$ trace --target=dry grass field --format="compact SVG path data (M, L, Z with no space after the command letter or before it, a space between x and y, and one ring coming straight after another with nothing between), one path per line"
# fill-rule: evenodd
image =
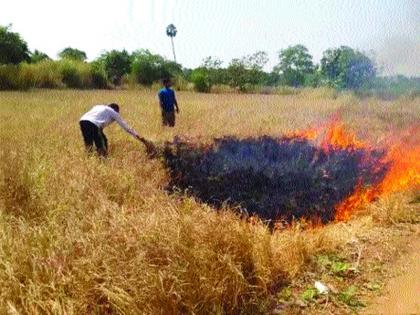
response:
M105 160L85 154L78 123L79 117L94 104L115 102L120 104L122 117L143 136L159 145L179 135L203 142L225 135L233 135L241 138L268 135L275 137L319 125L338 115L346 127L364 141L376 146L420 124L420 99L407 97L392 101L373 99L359 99L350 94L334 96L326 90L309 90L296 95L201 94L177 92L181 111L174 130L162 128L155 91L116 90L110 91L35 90L27 92L0 92L0 314L232 314L303 313L352 312L364 306L363 297L379 290L387 267L402 250L410 238L418 237L419 209L419 192L415 182L408 185L408 190L380 198L354 214L349 221L308 228L302 221L284 229L272 231L257 219L243 220L228 208L218 211L181 193L171 195L163 189L168 181L167 171L159 158L149 159L141 144L126 134L116 125L104 130L110 142L110 157ZM313 279L334 284L330 297L319 296L313 288Z

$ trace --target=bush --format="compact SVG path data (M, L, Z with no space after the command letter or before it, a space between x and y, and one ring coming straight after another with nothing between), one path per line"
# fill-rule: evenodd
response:
M67 87L74 88L81 88L82 86L82 79L80 74L77 68L72 62L68 62L66 61L60 64L60 72L62 75L62 81Z
M33 87L42 88L55 88L62 87L62 76L60 72L58 63L53 61L46 60L35 64L27 64L23 65L24 71L28 73L32 73L34 81L33 83Z
M19 70L18 66L10 65L0 65L0 90L4 90L17 89L18 87L19 74Z
M15 65L0 65L0 90L11 90L26 89L30 88L34 86L34 78L33 73L26 71L25 64L21 66Z
M209 78L206 72L202 70L194 70L191 74L191 80L194 84L195 90L199 92L207 93L210 92L211 87Z
M91 65L87 63L70 60L64 60L59 62L60 72L62 76L62 81L67 87L72 88L91 88L98 87L103 88L107 87L106 74L99 68L95 68Z
M132 56L133 60L132 67L132 73L136 78L138 83L151 86L155 82L160 80L166 77L176 77L182 73L181 65L165 59L162 56L153 54L147 50L141 50L133 53Z
M106 73L99 70L95 69L92 68L91 70L92 88L104 89L108 88L108 83L106 75Z

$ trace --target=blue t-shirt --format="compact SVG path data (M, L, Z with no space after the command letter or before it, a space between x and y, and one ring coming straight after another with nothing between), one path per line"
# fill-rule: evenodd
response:
M170 112L174 111L175 99L175 94L173 90L169 88L162 88L159 92L158 94L162 109L166 112Z

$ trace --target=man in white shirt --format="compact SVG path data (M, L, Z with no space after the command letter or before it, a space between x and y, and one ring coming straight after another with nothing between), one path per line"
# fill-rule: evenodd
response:
M128 133L140 141L145 141L145 139L139 136L135 130L129 127L125 121L121 117L119 113L119 106L114 103L107 105L96 105L81 117L79 123L87 151L91 152L93 149L93 144L94 142L99 155L106 156L108 148L108 142L103 130L108 125L115 121Z

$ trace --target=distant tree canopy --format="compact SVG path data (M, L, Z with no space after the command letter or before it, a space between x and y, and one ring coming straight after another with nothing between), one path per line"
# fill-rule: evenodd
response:
M150 85L167 77L173 78L178 87L187 88L192 81L196 90L202 92L210 92L215 85L220 85L219 90L224 91L227 85L236 90L245 92L259 90L263 87L289 86L296 87L310 87L329 86L338 89L352 89L362 93L373 89L378 93L385 95L392 90L392 95L400 95L405 91L418 94L420 82L418 78L410 78L403 77L385 78L377 77L375 63L366 54L346 46L325 50L319 64L314 64L311 55L306 47L300 44L281 49L278 55L279 62L270 72L265 69L268 62L268 54L263 51L233 59L225 67L219 58L211 56L205 58L198 67L191 69L182 68L180 64L145 49L140 49L130 53L125 50L113 50L105 52L93 62L86 62L87 56L85 52L68 46L59 53L61 60L55 61L50 59L48 55L38 50L31 53L26 43L19 34L11 31L9 26L0 26L0 89L8 89L18 85L32 76L34 80L23 86L52 87L65 86L79 88L108 88L112 85L120 85L125 75L130 81L145 85ZM171 39L176 35L176 28L169 25L167 31ZM39 65L35 64L45 60L50 60ZM21 63L28 63L23 66L15 67Z
M161 56L156 54L152 54L149 50L142 49L134 52L132 55L133 64L132 62L132 73L136 78L137 82L141 84L150 85L154 82L158 81L166 77L174 77L182 74L182 66L172 61L167 60Z
M274 68L275 72L282 74L283 80L285 84L296 87L304 85L306 77L314 72L314 66L312 61L312 57L309 53L307 48L302 45L294 45L280 51L279 56L279 64Z
M30 62L30 55L28 47L26 42L21 38L19 34L10 31L10 26L0 26L0 64L17 64L24 61Z
M77 61L85 61L87 58L87 56L85 52L74 48L68 47L64 49L57 55L62 59L69 59Z
M376 74L375 66L372 60L364 54L347 46L342 46L338 48L329 49L324 52L321 61L321 72L327 79L330 85L336 88L357 89L362 87L365 85L370 83Z
M98 60L102 65L106 73L109 80L115 85L120 85L123 75L130 73L131 69L132 58L126 50L118 51L114 50L107 52L103 53Z
M30 62L33 63L37 63L44 60L51 60L51 58L46 54L40 51L36 50L30 55Z
M236 58L231 61L227 69L227 73L229 80L229 84L233 87L237 88L242 91L244 91L250 86L258 84L264 84L266 79L267 75L263 70L263 68L268 61L268 57L267 52L259 51L253 54L245 56L240 59Z

